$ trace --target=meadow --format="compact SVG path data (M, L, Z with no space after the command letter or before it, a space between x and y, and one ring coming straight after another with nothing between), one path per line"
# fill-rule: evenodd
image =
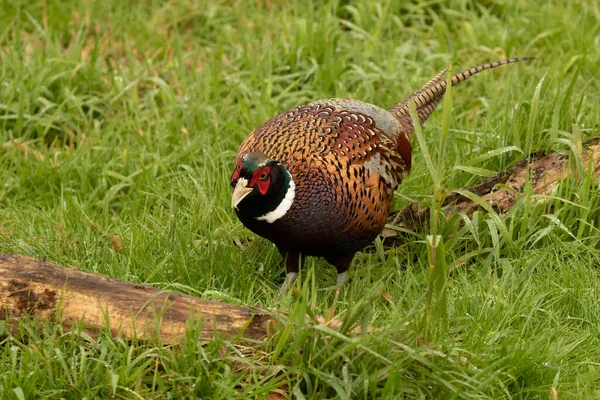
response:
M597 181L587 174L563 181L552 196L536 196L525 189L516 206L504 215L484 213L460 215L406 234L406 241L390 249L379 240L355 258L336 312L346 323L340 332L312 322L306 315L325 315L332 301L336 271L322 259L309 259L293 294L277 301L276 292L283 279L283 265L274 245L244 229L231 208L229 180L238 146L245 136L267 119L294 106L323 98L351 96L389 109L451 63L454 71L507 57L530 56L538 59L483 72L454 88L422 128L422 140L436 168L429 169L415 137L413 168L395 194L395 211L415 201L429 207L438 196L469 187L536 151L563 151L576 168L580 143L600 134L600 8L598 0L523 1L519 0L343 1L120 1L0 0L0 253L15 252L94 273L233 304L266 307L289 313L289 321L272 338L243 349L233 340L198 341L194 325L180 345L164 347L160 342L116 339L104 331L99 338L64 331L51 323L24 322L12 335L0 321L0 399L182 398L361 399L388 398L483 399L600 399L600 200ZM444 237L442 276L432 281L427 237L436 232ZM374 332L358 334L347 331L353 325L370 326Z

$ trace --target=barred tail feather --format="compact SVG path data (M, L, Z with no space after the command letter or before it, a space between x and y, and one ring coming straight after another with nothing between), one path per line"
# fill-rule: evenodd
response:
M447 81L444 77L448 68L445 68L428 82L401 102L393 106L389 111L398 119L407 135L414 133L414 130L409 112L408 104L411 100L415 102L420 123L425 122L433 112L441 100L447 88ZM508 64L524 61L535 60L535 58L527 57L517 57L488 63L479 65L455 74L451 77L452 85L454 86L485 70L496 68Z

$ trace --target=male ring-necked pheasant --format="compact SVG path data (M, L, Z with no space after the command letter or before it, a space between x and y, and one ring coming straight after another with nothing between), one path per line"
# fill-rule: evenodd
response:
M243 142L238 151L231 180L232 191L232 205L242 223L252 231L274 243L286 261L287 277L278 294L287 292L299 272L301 256L320 256L335 266L338 272L336 301L345 280L347 271L355 254L373 241L383 229L389 213L394 191L411 167L412 150L409 137L414 132L409 110L409 101L414 101L420 122L426 121L444 95L447 85L446 68L410 96L387 111L375 105L352 99L336 99L321 100L289 110L271 119L253 131ZM456 85L481 71L530 58L513 58L481 65L452 75L452 85Z

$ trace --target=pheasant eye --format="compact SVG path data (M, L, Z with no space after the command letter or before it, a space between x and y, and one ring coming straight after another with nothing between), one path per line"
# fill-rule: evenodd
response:
M268 175L268 173L266 172L262 172L260 176L259 175L259 180L264 181L267 179Z

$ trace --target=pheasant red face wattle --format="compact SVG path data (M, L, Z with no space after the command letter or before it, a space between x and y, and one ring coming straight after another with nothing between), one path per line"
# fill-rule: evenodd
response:
M270 175L271 167L266 166L253 173L250 183L250 187L257 187L261 195L266 195L270 185Z

